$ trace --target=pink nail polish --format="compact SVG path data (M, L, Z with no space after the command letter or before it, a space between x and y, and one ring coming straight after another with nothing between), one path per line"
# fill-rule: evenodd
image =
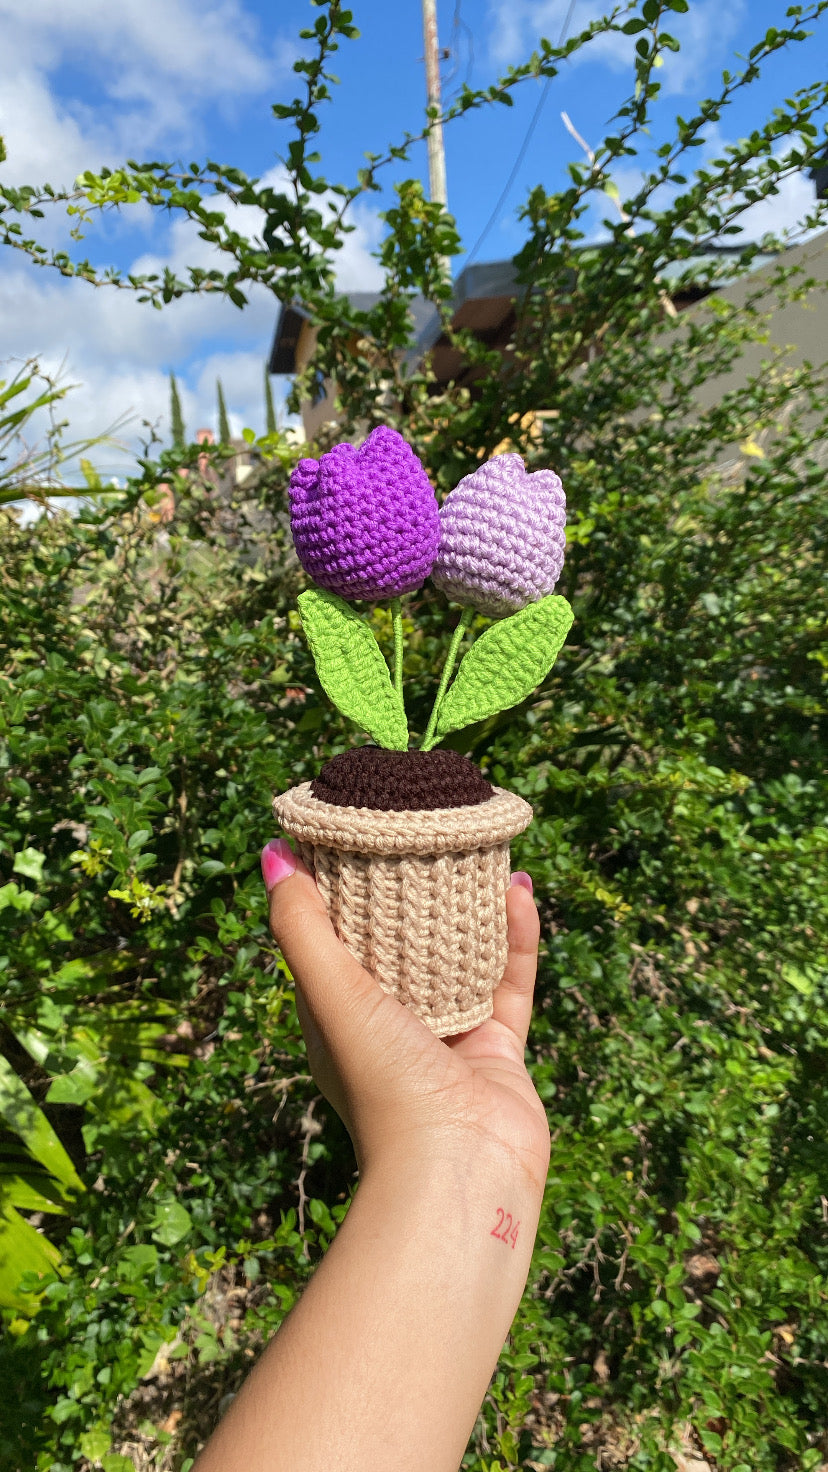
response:
M516 871L511 875L510 884L513 886L517 885L527 890L530 894L533 893L533 883L529 874L524 871Z
M295 872L296 866L296 858L286 840L280 839L274 839L267 844L261 853L261 865L265 886L268 893L277 884Z

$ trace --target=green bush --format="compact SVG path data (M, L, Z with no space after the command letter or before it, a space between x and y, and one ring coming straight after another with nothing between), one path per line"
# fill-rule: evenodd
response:
M676 320L660 273L678 258L697 289L715 284L694 250L733 226L750 197L766 197L821 146L813 122L826 88L809 89L689 182L679 173L696 136L823 4L758 43L746 69L660 149L606 249L583 249L579 223L616 159L640 148L656 95L661 16L684 1L639 6L636 88L592 166L573 165L570 190L530 197L514 358L504 371L480 345L457 339L484 370L473 395L453 385L440 397L398 358L411 291L446 298L439 263L454 240L446 215L403 184L383 253L388 287L377 309L356 315L331 285L337 226L314 217L304 141L290 158L307 210L213 166L188 189L151 169L85 179L90 206L141 190L199 217L199 192L224 188L267 209L267 257L237 238L235 270L211 285L238 294L254 278L302 295L321 331L315 370L338 377L345 436L384 418L410 435L442 490L508 437L531 466L552 462L565 479L571 514L564 581L576 624L548 682L531 700L452 741L535 805L536 821L514 848L514 862L532 872L543 919L543 956L532 1040L533 1072L553 1129L552 1165L531 1280L463 1465L475 1472L536 1466L583 1472L600 1465L673 1472L680 1448L721 1472L815 1470L828 1455L828 1243L826 1098L825 555L825 397L820 373L773 363L702 410L698 389L728 369L765 330L758 286L738 310L721 297ZM271 834L268 797L356 739L313 688L312 668L291 610L300 581L285 530L286 453L272 460L244 501L197 478L194 452L181 450L142 471L117 503L24 526L4 514L0 640L7 657L2 681L3 1049L11 1093L1 1166L6 1220L52 1246L52 1259L13 1283L1 1353L9 1468L186 1468L259 1345L294 1301L347 1206L354 1178L348 1138L309 1080L287 975L267 936L257 850ZM423 594L405 651L412 727L423 729L431 699L440 609ZM332 42L351 28L346 12L327 4L316 58L303 63L311 100L284 109L306 142ZM803 296L810 283L781 256L777 296ZM163 479L174 484L177 514L166 526L151 508ZM550 46L505 86L560 62ZM656 211L651 196L666 176L674 202ZM0 1272L12 1269L14 1244L0 1235ZM521 416L538 407L557 411L533 429ZM471 93L458 110L500 101ZM198 274L167 291L201 290Z

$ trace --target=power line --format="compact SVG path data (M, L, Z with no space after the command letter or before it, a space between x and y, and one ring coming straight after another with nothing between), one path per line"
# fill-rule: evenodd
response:
M519 171L540 118L553 77L548 77L544 83L540 97L507 181L489 218L466 260L465 265L471 264L496 221L509 194ZM557 45L559 49L563 45L569 30L577 0L570 0L569 6Z
M452 24L449 52L453 65L451 71L442 79L446 105L449 105L465 86L469 83L475 60L474 41L474 33L461 14L462 0L456 0ZM461 32L465 34L466 42L466 64L464 80L451 95L447 92L459 73L461 63L460 48L460 38Z

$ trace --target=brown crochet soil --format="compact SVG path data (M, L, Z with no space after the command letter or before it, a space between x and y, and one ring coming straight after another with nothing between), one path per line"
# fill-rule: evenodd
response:
M485 803L495 790L469 758L451 750L417 751L393 751L370 746L352 749L331 759L311 784L312 795L319 800L339 806L362 807L382 811L420 811L459 807Z

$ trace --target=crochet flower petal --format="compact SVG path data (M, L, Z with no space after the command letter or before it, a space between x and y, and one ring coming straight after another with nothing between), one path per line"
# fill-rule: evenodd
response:
M561 480L551 469L528 473L519 454L507 454L490 460L462 480L447 497L440 512L441 536L439 551L431 576L448 598L492 617L504 617L552 593L564 564L566 504Z
M295 547L301 564L319 586L348 599L384 600L418 589L430 572L439 546L440 526L436 497L421 462L399 433L383 425L375 429L360 448L343 442L316 461L304 459L295 467L290 480L290 514Z

